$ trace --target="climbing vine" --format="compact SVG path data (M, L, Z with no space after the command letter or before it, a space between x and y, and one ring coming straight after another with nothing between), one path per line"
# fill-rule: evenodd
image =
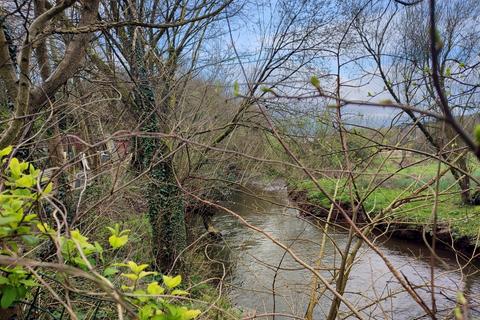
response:
M150 179L148 184L146 197L149 205L148 215L152 229L154 245L153 252L158 270L170 270L180 254L186 246L186 232L184 212L184 203L175 180L172 158L160 159L168 153L169 149L165 142L155 137L140 137L138 141L139 149L137 162L143 169L150 168ZM157 113L154 93L145 68L143 46L139 42L136 46L135 53L138 82L134 97L137 114L142 118L141 131L147 133L162 132L161 122Z

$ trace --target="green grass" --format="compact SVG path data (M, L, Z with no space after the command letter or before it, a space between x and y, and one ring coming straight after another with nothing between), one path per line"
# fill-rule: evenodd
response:
M434 199L434 185L421 193L419 198L390 211L385 210L395 201L409 196L417 189L436 176L437 164L429 162L406 168L384 182L369 195L363 202L365 210L369 212L372 218L383 212L385 216L384 220L414 225L431 225ZM480 206L463 205L460 200L459 190L452 175L448 173L440 179L439 190L447 194L439 195L437 210L438 223L446 226L450 226L453 236L457 238L465 236L475 239L480 229ZM330 203L327 197L309 180L290 182L294 189L307 191L307 199L318 206L329 207ZM360 194L364 198L370 190L369 183L375 170L366 170L364 175L355 180ZM350 191L345 179L338 180L337 201L350 204ZM337 179L322 178L317 181L329 195L333 196L337 183ZM392 163L388 163L380 172L380 175L376 177L375 182L379 181L399 168ZM480 174L480 170L475 168L474 175Z

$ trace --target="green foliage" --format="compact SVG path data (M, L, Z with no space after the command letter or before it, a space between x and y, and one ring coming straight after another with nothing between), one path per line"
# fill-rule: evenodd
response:
M315 88L319 89L320 87L320 82L317 76L313 76L310 78L310 82Z
M32 188L37 182L39 175L39 170L35 169L31 164L25 162L21 162L16 158L7 159L7 157L12 151L12 147L8 147L0 151L0 159L2 162L1 175L6 178L4 190L0 194L0 253L4 255L15 256L21 247L28 247L38 242L38 240L35 236L35 225L39 222L37 218L37 214L33 213L34 203L51 190L51 185L47 186L43 192L38 192ZM29 287L36 286L37 284L23 267L17 266L0 267L0 295L0 308L9 308L15 301L24 297Z
M175 277L171 277L164 275L163 278L163 280L166 286L170 289L172 289L176 287L181 283L182 279L180 275L179 275Z
M108 240L110 245L113 247L111 248L117 249L122 247L127 243L128 239L128 234L131 230L124 230L120 231L119 228L119 224L115 224L115 228L107 227L107 228L111 233L111 235Z
M274 93L273 89L266 86L262 86L261 89L262 92L267 93L271 93L275 94Z
M189 309L186 307L167 300L168 297L174 298L180 296L184 296L189 294L187 291L176 289L181 283L182 279L180 275L172 277L163 274L163 286L156 281L152 281L142 282L142 279L157 275L157 272L145 271L148 265L144 264L139 265L132 261L125 264L118 264L116 265L128 268L128 273L121 273L122 276L129 280L129 285L123 285L122 290L129 296L129 300L139 309L139 319L144 320L188 320L193 319L199 315L202 311L195 309Z
M463 311L467 306L468 303L463 293L464 292L459 291L458 293L457 291L457 304L454 310L455 319L457 320L461 320L465 319L465 316Z
M447 67L445 72L445 76L448 77L450 77L452 73L452 71L450 67Z
M0 308L4 309L10 307L15 301L25 297L27 292L28 288L32 287L37 286L37 282L32 279L30 274L25 271L23 267L16 266L12 268L6 267L0 269L3 275L0 278L0 289L1 295L0 304Z
M157 268L164 270L168 270L176 259L176 254L183 251L186 246L186 232L184 214L183 200L176 182L170 158L159 163L154 159L160 155L165 155L172 146L161 139L154 137L140 137L138 141L138 156L137 167L141 169L149 168L149 178L145 197L148 203L148 214L152 230L153 244L153 251ZM149 115L147 119L141 122L140 131L153 133L163 131L162 121L156 111L156 105L154 88L147 74L144 58L143 46L139 44L136 48L135 53L136 64L140 67L139 74L140 83L135 93L135 99L136 111L139 117ZM111 239L116 247L121 246L125 238L117 239L126 235L117 235ZM171 98L167 101L161 102L163 104L172 102ZM164 88L168 89L169 82ZM150 167L155 161L157 164Z
M33 210L52 192L52 184L47 184L44 189L35 187L42 184L40 172L32 164L20 161L16 158L7 158L13 150L11 146L0 151L0 160L2 160L1 175L5 177L4 188L0 194L0 255L15 257L23 256L22 252L30 252L29 247L42 241L53 241L57 244L62 258L60 262L91 273L91 277L103 283L99 288L110 291L113 285L107 278L111 278L119 274L121 298L134 307L138 314L138 318L144 320L188 320L196 318L202 311L188 308L184 300L178 300L178 297L190 295L188 291L179 289L183 278L179 275L174 277L163 275L163 284L150 278L158 275L157 271L147 271L149 264L138 264L132 260L125 263L104 260L105 249L99 242L90 240L77 229L61 232L39 219ZM0 266L0 308L4 309L12 306L27 295L29 288L39 285L31 272L19 265ZM121 230L119 225L115 223L114 227L107 227L110 233L108 240L111 249L116 251L127 243L129 230ZM66 276L58 271L50 275L53 278ZM120 272L118 268L126 268L127 272ZM98 274L102 274L104 278L98 278Z
M477 144L480 144L480 125L476 125L474 130L474 134Z
M239 86L238 81L235 81L233 87L234 91L233 94L236 98L237 97L240 95L239 90Z
M79 230L75 229L70 232L70 238L63 236L59 236L59 241L62 255L65 260L71 264L79 267L85 270L88 270L88 265L95 265L96 260L93 258L98 254L99 258L103 260L102 254L103 250L102 246L98 242L90 243L88 240L88 238L82 235ZM87 258L86 262L83 256L82 258L82 253Z

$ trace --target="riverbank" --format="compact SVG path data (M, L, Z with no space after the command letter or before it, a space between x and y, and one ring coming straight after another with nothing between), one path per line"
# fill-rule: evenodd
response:
M365 198L357 222L363 224L374 222L378 231L394 237L418 242L431 241L433 233L432 210L435 199L432 194L425 192L420 193L412 198L409 192L414 188L403 189L399 186L391 185L381 186L370 192ZM480 214L480 206L464 205L460 203L458 194L452 193L443 193L438 197L437 212L437 222L435 230L435 235L439 244L454 250L470 255L474 252L477 246L477 240L480 228L480 222L478 218ZM326 196L316 188L312 181L290 181L288 188L289 199L294 201L304 214L319 217L326 218L330 207L330 202ZM319 180L320 185L331 195L337 193L336 200L347 212L351 213L350 196L345 181L324 178ZM340 223L345 220L339 212L333 211L332 222Z

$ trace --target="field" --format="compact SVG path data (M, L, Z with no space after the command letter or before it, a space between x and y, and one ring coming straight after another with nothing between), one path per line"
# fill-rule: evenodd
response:
M438 164L431 162L424 162L399 170L399 166L391 161L379 169L367 170L357 175L356 182L358 193L363 200L363 206L366 212L373 218L378 217L381 213L383 222L390 222L403 223L411 225L431 225L432 219L433 205L435 201L435 178L437 174ZM451 173L447 171L441 178L438 186L439 190L437 209L438 224L448 228L455 239L465 236L473 240L477 237L480 229L480 220L478 216L480 212L480 206L462 204L459 193L459 189ZM350 203L350 188L345 178L330 178L324 177L318 179L319 185L333 197L337 188L336 200L341 203ZM330 207L330 200L309 180L297 180L290 182L294 189L307 191L308 200L315 204L326 208ZM475 168L473 176L479 178L480 170ZM440 166L440 172L444 171L446 167Z

